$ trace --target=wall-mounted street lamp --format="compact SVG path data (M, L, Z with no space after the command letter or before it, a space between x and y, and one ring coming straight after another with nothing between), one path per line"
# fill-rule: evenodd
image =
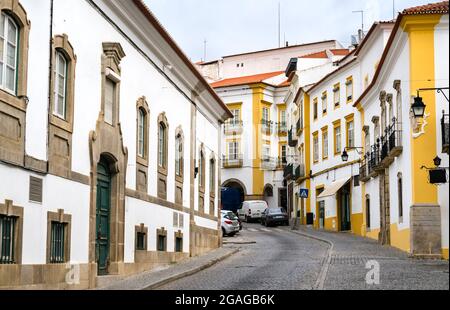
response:
M426 106L424 102L422 97L420 97L420 92L429 91L437 91L437 93L441 93L449 103L449 99L445 93L444 90L449 90L449 87L444 87L442 88L426 88L418 89L417 91L417 95L414 99L414 103L411 106L411 110L415 118L423 118L425 113Z
M428 180L429 178L429 183L437 185L441 185L447 183L448 181L448 176L446 170L450 168L448 167L440 167L442 160L437 155L433 160L433 162L435 166L434 168L430 168L422 165L421 169L425 169L428 170L429 175Z
M343 152L341 156L343 162L348 162L349 156L347 151L356 150L359 155L363 154L362 153L363 147L346 147Z

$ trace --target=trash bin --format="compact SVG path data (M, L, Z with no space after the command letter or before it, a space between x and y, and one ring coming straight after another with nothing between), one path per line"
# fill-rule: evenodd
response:
M313 225L314 223L314 214L312 213L307 213L306 221L307 225Z

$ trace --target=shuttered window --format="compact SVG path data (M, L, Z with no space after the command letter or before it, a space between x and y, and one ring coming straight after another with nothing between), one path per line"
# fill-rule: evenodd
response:
M51 245L50 254L50 263L65 263L65 245L66 223L52 222L51 225L51 234L50 247Z
M17 219L18 218L14 217L0 215L0 264L14 264L15 262L14 252L15 240L15 231Z
M33 202L42 203L43 199L42 194L43 185L43 181L42 179L31 176L30 175L29 194L29 200Z

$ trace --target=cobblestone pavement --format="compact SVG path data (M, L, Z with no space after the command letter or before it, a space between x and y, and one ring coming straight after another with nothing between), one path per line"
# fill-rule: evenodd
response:
M327 252L327 245L318 241L296 235L279 228L266 228L258 224L244 224L244 230L237 236L239 240L250 241L249 243L238 245L241 249L238 253L210 268L193 275L168 284L159 288L165 290L183 290L187 289L194 290L293 290L312 289L316 281ZM223 247L237 246L230 244ZM225 238L232 242L233 238ZM252 245L251 241L257 242Z
M392 247L379 245L377 241L352 235L347 233L333 233L321 231L317 231L309 228L301 228L299 232L304 233L328 240L332 242L333 247L323 288L328 289L346 290L350 289L375 290L380 289L387 290L410 290L449 289L449 261L416 259L410 258L408 254ZM379 264L380 270L380 284L370 285L366 283L366 275L370 269L366 269L366 264L373 260Z

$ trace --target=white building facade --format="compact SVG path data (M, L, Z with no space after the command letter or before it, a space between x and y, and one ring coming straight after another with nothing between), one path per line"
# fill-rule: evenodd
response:
M0 210L2 239L0 273L0 287L94 288L104 275L124 276L150 269L158 265L178 261L220 246L219 224L221 125L231 113L141 1L48 1L14 0L0 2L2 28L0 34L5 53L0 60L3 74L0 85Z

